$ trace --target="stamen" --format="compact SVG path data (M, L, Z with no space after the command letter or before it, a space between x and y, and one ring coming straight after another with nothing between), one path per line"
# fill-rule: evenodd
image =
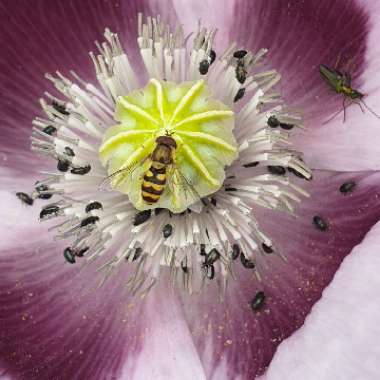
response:
M219 298L223 297L230 276L236 276L235 265L251 270L259 280L262 262L269 254L287 260L276 243L263 232L254 212L256 205L294 215L294 204L309 195L292 181L295 176L309 180L312 176L300 152L292 151L289 136L304 127L299 112L286 106L275 88L281 76L274 70L261 71L259 67L267 49L251 52L232 43L225 52L216 54L212 47L216 31L199 25L191 44L179 25L173 32L160 18L144 17L139 13L137 38L148 81L147 85L134 73L142 71L132 65L117 35L105 29L105 42L96 42L98 53L90 53L100 87L86 82L71 70L70 78L58 73L45 75L58 91L59 97L46 92L40 104L47 117L34 119L30 149L57 162L57 170L38 182L31 194L20 192L15 194L24 204L32 205L35 199L44 200L56 197L57 201L43 206L39 215L41 221L62 218L50 230L56 234L55 238L70 240L62 255L70 265L80 261L87 265L99 259L99 272L104 275L102 283L123 266L132 266L132 275L126 280L128 291L145 296L158 281L162 266L170 266L172 286L181 286L190 293L195 289L207 290L207 284L213 281L219 286ZM260 311L265 301L265 293L259 290L251 301L252 311ZM316 214L311 221L320 232L331 228L326 220ZM355 189L355 183L349 180L338 189L344 195ZM171 155L161 154L166 149Z

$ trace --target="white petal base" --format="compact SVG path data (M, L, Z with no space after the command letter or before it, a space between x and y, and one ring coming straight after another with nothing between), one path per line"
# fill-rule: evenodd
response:
M150 293L148 297L143 318L144 318L146 326L142 337L143 343L143 348L137 359L132 357L124 366L120 380L141 380L145 379L166 380L176 379L187 380L206 380L202 365L193 342L192 336L184 319L178 303L174 296L169 294L163 297L165 289L158 294ZM171 293L170 289L165 292ZM165 282L164 278L161 282Z

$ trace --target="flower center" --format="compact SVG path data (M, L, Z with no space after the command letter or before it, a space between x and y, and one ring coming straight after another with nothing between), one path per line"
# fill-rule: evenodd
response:
M143 88L117 36L107 29L105 33L106 42L98 46L100 55L91 54L100 88L85 82L73 72L74 82L57 72L57 76L46 75L65 99L47 93L41 104L46 116L33 120L32 149L56 160L57 170L41 180L31 195L21 192L16 194L24 203L32 205L35 198L54 199L40 211L40 220L62 219L52 227L58 238L69 240L62 256L68 262L101 260L100 268L105 279L125 263L129 274L128 287L133 295L138 291L145 295L158 280L162 267L170 267L171 281L185 287L189 293L202 289L204 284L215 279L223 296L230 276L237 267L251 271L260 279L259 269L266 255L282 255L276 244L261 228L256 211L260 207L294 214L294 203L309 195L293 181L295 176L311 180L311 172L303 161L301 153L289 148L288 136L303 127L300 116L284 104L274 87L281 77L275 70L259 71L259 62L267 49L261 49L255 53L236 49L234 43L223 53L216 53L212 48L215 30L199 27L191 47L180 26L173 35L159 18L147 18L145 23L139 14L137 38L147 77L151 78ZM323 219L314 222L322 230ZM260 293L253 305L262 303ZM111 191L98 191L109 187Z
M230 165L237 156L237 144L232 131L234 127L233 111L219 101L214 99L210 90L203 80L176 83L151 79L145 88L136 90L125 96L120 96L116 102L115 118L119 123L106 131L99 153L102 164L107 167L109 176L107 180L111 188L126 194L137 209L144 210L155 208L165 208L175 213L180 213L195 204L201 205L200 200L220 189L225 178L224 168Z

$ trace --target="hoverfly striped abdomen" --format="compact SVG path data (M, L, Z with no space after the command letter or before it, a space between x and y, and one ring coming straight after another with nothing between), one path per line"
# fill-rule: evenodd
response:
M142 196L143 200L149 204L152 204L157 202L165 189L166 179L166 166L159 163L153 161L151 167L145 173L143 178L142 189Z
M151 158L152 162L150 167L144 174L142 185L142 197L145 202L149 204L157 203L165 189L167 177L167 172L168 166L172 165L174 161L173 158L177 145L174 139L169 136L159 136L156 140L156 146L152 153Z

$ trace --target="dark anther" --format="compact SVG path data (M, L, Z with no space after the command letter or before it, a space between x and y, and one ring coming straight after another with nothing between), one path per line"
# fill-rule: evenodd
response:
M69 115L71 114L67 111L65 106L55 101L52 102L52 107L58 112L64 115Z
M154 211L155 215L159 215L163 209L164 208L155 208Z
M172 234L173 228L171 224L166 224L163 228L163 234L164 238L167 238L171 236Z
M211 280L214 278L215 274L215 270L213 265L208 265L207 268L207 277L210 281Z
M151 216L151 210L145 210L140 212L139 212L135 215L134 222L133 221L134 226L137 226L142 224L146 222Z
M35 188L37 192L40 192L48 190L48 186L44 184L40 184L39 186L37 181L36 184L37 186Z
M188 269L187 265L183 259L181 262L181 269L182 269L184 273L188 273Z
M70 172L73 174L84 175L90 172L91 168L91 166L89 165L85 165L87 166L81 167L72 168Z
M84 256L84 252L85 254L89 249L89 247L85 247L79 250L74 251L75 256L79 257L83 257Z
M214 277L215 273L215 269L213 265L209 265L205 263L203 263L202 266L202 270L203 270L206 277L210 280L212 280Z
M213 264L219 259L220 255L219 251L217 249L213 248L206 256L205 260L205 264L207 265L211 265Z
M199 71L201 75L206 75L208 71L210 64L208 60L206 59L204 60L202 60L199 64Z
M217 200L215 198L211 198L211 204L214 206L218 205L217 204Z
M239 245L235 243L235 245L234 243L232 247L231 258L232 260L236 260L239 256L241 251Z
M65 259L68 263L73 264L75 263L75 256L73 250L69 247L68 247L64 250L63 255Z
M235 70L236 78L237 79L239 83L243 84L245 81L247 77L247 71L245 68L243 63L242 62L238 62L237 66Z
M234 102L236 102L243 98L243 97L245 93L245 88L240 88L236 94L234 98Z
M51 198L54 195L50 193L42 193L44 194L39 194L38 197L40 199L46 200Z
M282 123L278 120L276 116L273 115L269 117L266 124L272 128L280 127L285 130L291 130L294 126L293 124L283 123Z
M276 116L273 115L269 117L267 121L267 125L272 128L276 128L276 127L280 126L280 122L279 121L276 117Z
M141 255L143 250L142 249L141 247L137 247L135 250L134 255L132 261L134 261L140 258ZM126 258L128 260L130 256L129 254Z
M47 126L41 131L49 135L52 135L56 133L57 131L57 130L54 126L50 125Z
M138 260L136 259L140 258L141 254L142 254L143 250L141 247L137 247L135 250L135 254L133 259L131 260L133 261Z
M253 261L245 257L244 253L242 252L241 251L240 257L242 265L246 268L250 269L254 269L255 267L255 265Z
M206 256L205 245L206 244L200 244L200 255L205 256Z
M321 217L319 216L314 216L313 219L313 223L316 227L318 229L321 231L326 231L329 227L328 223Z
M237 188L231 187L226 187L225 190L226 191L232 192L237 191Z
M352 192L356 186L356 183L352 180L351 180L342 184L339 189L342 194L346 194Z
M38 192L38 198L46 200L51 198L53 195L54 194L48 193L42 193L40 192L48 191L49 189L47 185L41 184L36 187L36 191Z
M50 206L43 207L40 213L40 219L42 219L48 216L52 215L57 216L60 210L58 206L54 205L50 205Z
M23 203L32 206L34 202L33 198L32 198L27 194L23 192L16 192L16 195Z
M88 213L92 211L93 210L99 209L103 209L103 207L101 203L97 201L93 201L95 202L92 202L86 205L85 210L86 213Z
M244 58L247 53L247 51L245 50L237 50L239 51L235 51L233 55L234 58L240 59Z
M262 247L265 253L269 254L273 253L273 249L272 247L267 245L264 243L262 243Z
M261 309L265 302L265 293L262 291L260 291L256 293L251 302L251 307L253 311L257 311Z
M214 50L211 50L210 53L209 57L210 59L210 65L214 63L212 62L214 62L216 58L216 54Z
M99 217L97 216L90 216L86 218L81 221L80 227L84 227L88 225L95 224L98 220L99 222Z
M64 148L66 155L67 155L71 157L74 157L75 155L75 154L72 148L71 148L67 146Z
M70 166L70 165L69 161L65 160L58 160L57 167L58 170L62 172L67 172Z
M246 168L256 167L259 163L260 162L252 162L250 163L244 164L243 167Z
M281 166L268 166L267 168L269 172L270 173L274 175L284 175L286 172L285 168Z
M284 123L280 123L280 127L285 130L290 130L294 128L294 125L292 124Z

